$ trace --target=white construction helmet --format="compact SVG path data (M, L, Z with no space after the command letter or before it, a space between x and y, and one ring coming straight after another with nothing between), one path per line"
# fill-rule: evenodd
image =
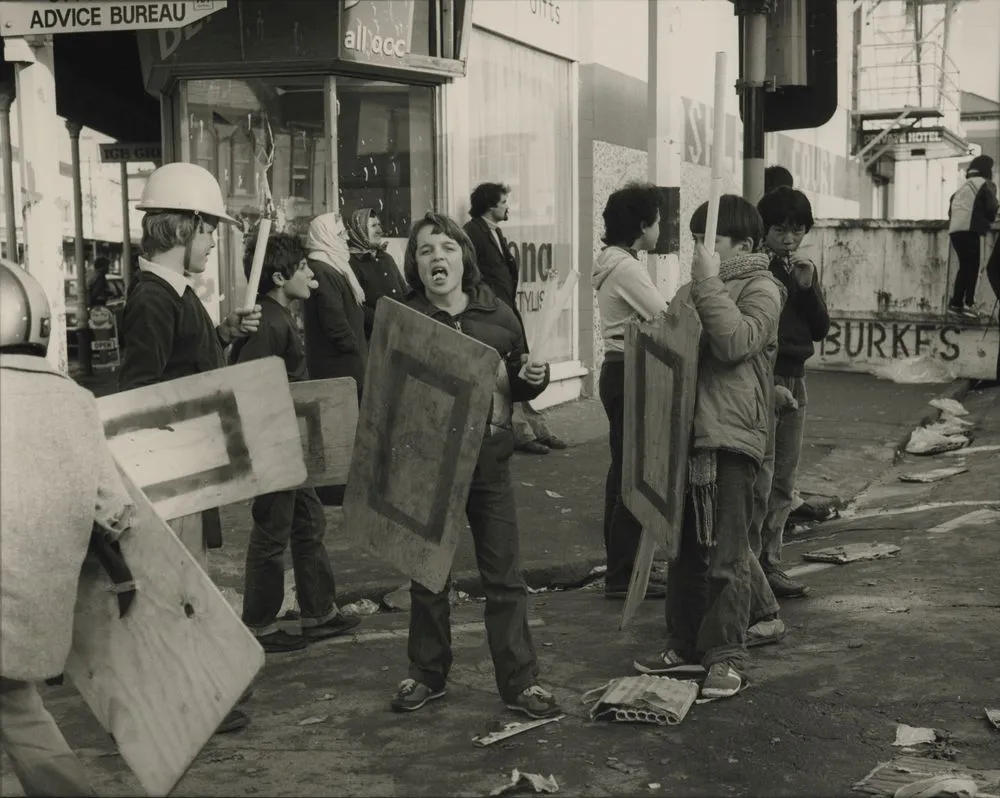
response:
M40 283L31 275L16 264L3 260L0 264L0 352L12 347L17 351L22 350L45 357L51 332L51 314L48 300Z
M229 223L239 225L238 221L227 214L219 183L208 170L196 164L177 162L167 164L157 169L148 177L137 209L145 211L185 211L218 218Z

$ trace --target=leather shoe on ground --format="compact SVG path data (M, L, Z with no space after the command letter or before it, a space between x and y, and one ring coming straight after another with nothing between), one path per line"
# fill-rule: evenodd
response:
M521 444L516 444L514 448L517 451L532 454L541 455L545 455L550 452L550 448L538 441L531 441Z
M225 718L215 732L217 734L228 733L242 729L249 725L250 721L249 717L241 711L233 709Z
M805 597L809 592L809 588L805 585L792 580L789 576L782 571L775 571L766 574L767 580L775 596L780 599L797 598Z
M541 438L537 441L546 446L550 449L561 450L567 449L569 445L555 435L550 435L544 438Z
M345 616L339 612L323 624L316 626L302 626L303 637L309 640L320 640L339 636L345 634L359 625L362 620L357 616Z
M303 636L290 634L282 630L279 630L269 634L258 636L257 640L260 644L266 653L281 653L304 650L307 646L307 640Z

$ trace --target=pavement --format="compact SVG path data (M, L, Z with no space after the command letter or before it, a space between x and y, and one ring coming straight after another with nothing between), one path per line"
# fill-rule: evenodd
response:
M1000 708L1000 586L995 565L1000 559L1000 389L970 392L963 400L974 426L975 448L965 455L895 456L897 443L941 386L895 386L848 375L809 375L813 398L807 461L813 470L843 449L885 448L882 471L842 508L838 518L788 535L785 566L812 587L811 595L781 607L789 631L782 643L752 651L749 689L733 699L693 707L681 724L669 727L589 721L582 693L631 672L632 658L657 651L663 640L662 602L645 601L630 629L618 631L622 603L603 600L598 582L580 589L533 593L529 615L544 682L556 693L566 712L564 719L481 750L471 738L499 721L514 720L498 699L482 625L482 604L472 597L456 601L452 613L455 661L446 697L413 714L392 714L387 701L406 669L406 612L368 616L354 637L317 643L300 653L270 655L247 708L253 719L247 730L211 739L175 792L180 795L483 796L507 782L513 769L555 777L563 795L844 796L874 768L904 752L893 745L897 724L936 729L938 741L915 746L911 756L927 767L997 768L1000 763L1000 733L985 720L984 707ZM552 413L555 428L575 445L564 454L515 459L524 535L533 564L596 556L599 538L604 442L582 432L590 407L584 403ZM139 795L137 783L72 687L46 688L45 701L81 757L101 796ZM887 543L901 548L893 557L841 565L807 562L804 553L847 543ZM968 472L931 484L903 484L899 475L965 462ZM348 559L334 540L343 585L363 583L351 569L364 562L357 553ZM1000 794L1000 773L981 775L980 793ZM19 795L15 780L4 774L0 794ZM891 770L899 780L914 772L911 765ZM546 487L558 490L565 499L545 497Z

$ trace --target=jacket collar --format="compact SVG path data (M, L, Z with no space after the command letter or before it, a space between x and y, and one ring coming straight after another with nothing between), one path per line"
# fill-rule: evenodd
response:
M142 257L140 257L139 262L141 270L149 273L161 279L173 288L180 298L183 296L188 287L193 289L193 284L186 276L175 271L164 267Z
M474 286L469 296L469 302L463 314L473 310L489 313L497 309L499 301L485 282L481 282ZM411 295L411 303L413 307L426 315L438 318L448 317L453 318L450 314L434 305L422 291L414 291Z

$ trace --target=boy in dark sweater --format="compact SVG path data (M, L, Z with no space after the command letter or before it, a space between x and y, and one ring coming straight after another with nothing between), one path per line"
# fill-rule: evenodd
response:
M814 342L823 340L829 331L830 321L815 265L808 259L795 253L813 224L811 206L806 196L798 190L782 186L763 196L758 204L765 231L764 251L770 256L770 271L785 287L788 295L779 320L777 360L775 364L776 416L773 440L773 459L766 459L760 474L760 493L767 498L766 512L754 521L760 530L759 541L751 534L751 542L774 593L778 598L803 597L809 589L788 577L781 568L781 552L783 531L792 505L805 421L807 400L805 381L805 361L814 354Z
M335 602L335 581L329 557L323 542L325 531L324 510L314 488L308 487L265 494L255 498L252 507L253 524L246 558L244 590L243 621L257 637L265 651L270 653L300 650L310 641L341 635L358 625L359 618L340 615ZM293 301L307 299L317 284L306 259L306 251L295 237L281 232L269 238L259 286L258 299L261 310L260 327L255 333L234 345L234 360L240 363L276 355L284 360L289 381L307 380L305 350L289 308ZM278 628L277 619L284 595L284 553L290 542L297 599L301 610L302 635L292 635ZM244 263L246 275L250 278L254 247L248 246Z

